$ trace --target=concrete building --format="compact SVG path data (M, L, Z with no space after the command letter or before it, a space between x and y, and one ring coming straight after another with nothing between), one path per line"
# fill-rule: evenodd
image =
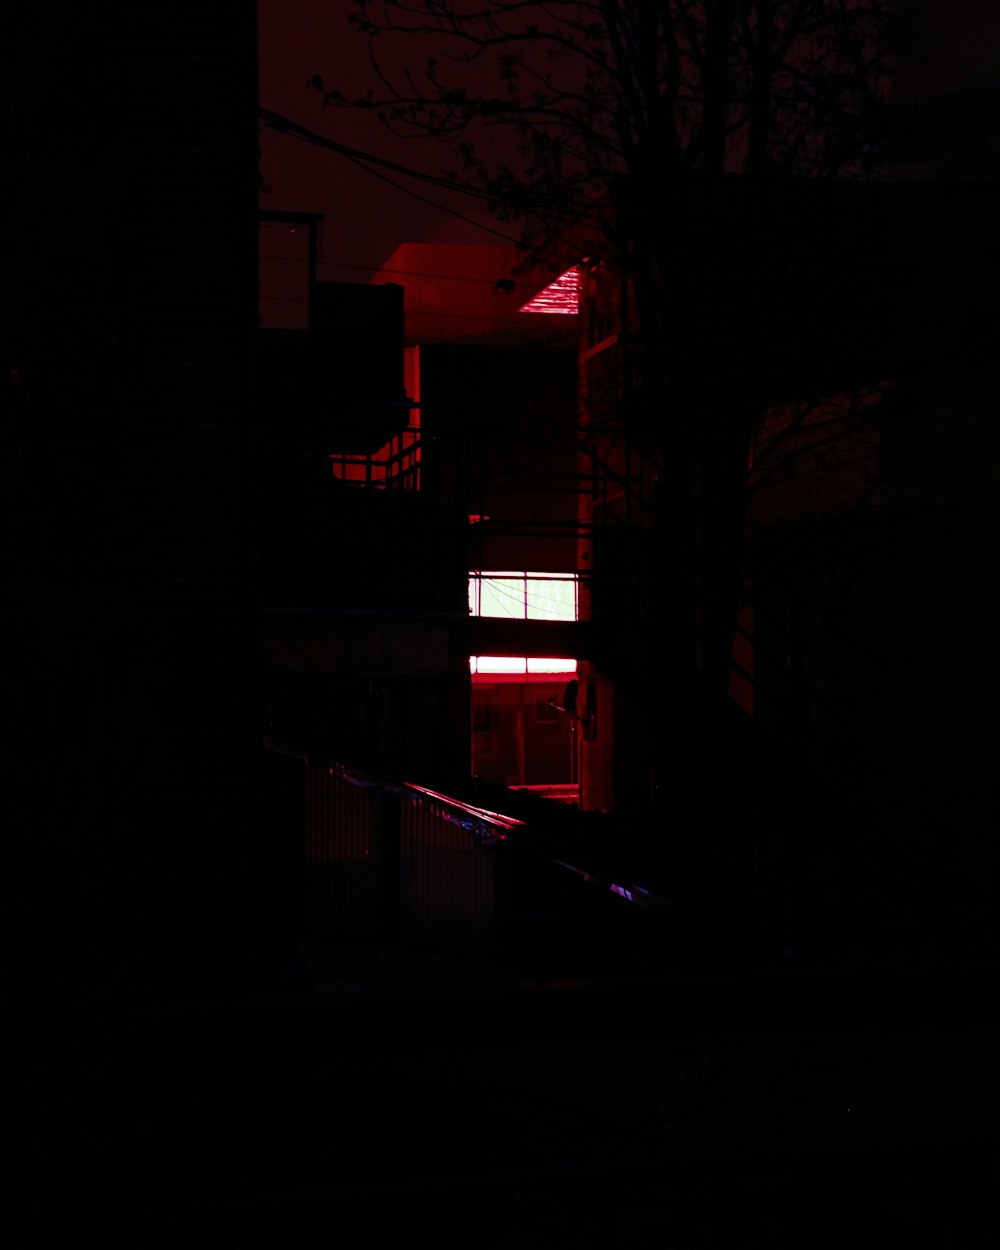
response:
M283 536L270 547L266 621L275 733L363 767L440 782L476 775L507 785L534 787L576 797L575 720L555 708L575 671L580 646L576 594L577 514L575 316L523 310L537 292L536 278L517 274L515 248L410 244L400 246L366 287L307 282L308 314L299 328L263 326L261 336L270 377L263 396L273 440L267 510ZM267 223L269 256L316 225L294 215ZM392 323L371 321L360 330L356 307L392 300ZM287 378L314 378L292 414ZM314 515L306 517L306 463Z

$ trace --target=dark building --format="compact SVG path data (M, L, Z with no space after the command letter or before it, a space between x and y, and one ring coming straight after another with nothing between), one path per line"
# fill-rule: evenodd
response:
M267 454L265 623L275 734L358 766L451 785L474 774L495 782L575 795L577 780L571 721L553 708L575 670L580 645L576 620L576 364L568 318L521 311L537 290L531 278L510 278L517 256L513 248L406 244L398 249L369 285L308 283L309 310L299 329L262 327L260 343L268 377L262 398L273 450ZM262 316L267 318L284 273L296 273L298 235L309 223L289 218L265 222L264 273L274 278L262 291ZM361 307L394 309L388 320L359 316Z
M194 1228L219 1242L312 1239L317 1228L397 1234L401 1214L465 1243L488 1220L489 1236L556 1244L614 1241L625 1214L645 1239L730 1240L739 1219L750 1238L815 1234L817 1208L841 1239L891 1240L899 1225L973 1235L988 1190L988 1090L993 1062L983 986L865 985L850 992L802 976L742 987L665 984L655 959L668 952L686 974L727 904L718 902L720 869L674 929L625 924L613 907L631 907L617 874L596 906L582 877L533 855L519 895L503 858L504 819L337 774L322 753L363 755L362 764L414 770L439 764L442 734L467 771L476 730L469 658L604 660L584 621L530 618L531 574L559 583L584 569L577 485L564 498L551 487L592 464L587 497L608 511L607 526L592 523L596 619L598 541L630 520L614 449L583 433L555 376L529 412L530 348L404 329L394 284L307 291L307 317L260 329L257 254L252 5L21 5L0 45L11 127L4 152L6 1027L11 1216L36 1244L68 1244L91 1227L135 1245L182 1245ZM946 366L929 382L888 371L900 399L878 444L907 524L893 523L900 561L873 560L865 583L886 586L885 568L913 592L898 601L890 583L867 620L866 640L905 622L917 658L955 597L940 653L969 646L962 684L979 684L993 659L994 389L981 347L992 326L955 300L919 349L938 344ZM319 756L294 778L325 820L321 866L366 874L354 894L327 890L335 921L363 893L378 921L395 905L391 937L478 957L491 952L494 899L518 904L535 984L495 995L339 995L331 1003L298 980L288 936L300 926L284 855L302 836L286 776L262 763L261 734L288 732L319 739ZM606 955L620 940L639 979L614 986L551 982L567 969L617 967ZM990 253L949 218L955 265L989 279ZM482 598L521 579L524 615L487 616ZM800 498L776 497L760 528L807 521ZM952 826L929 848L937 902ZM933 468L951 491L942 510L923 494ZM911 280L923 289L921 252L906 252ZM973 637L961 618L985 588ZM510 297L511 319L545 282ZM469 573L478 582L480 618L468 612ZM626 602L607 604L607 639Z
M264 718L256 564L260 440L255 404L256 266L255 16L252 5L137 5L19 6L6 17L3 50L7 132L3 190L4 500L7 560L5 797L12 803L11 844L24 863L27 910L46 898L44 928L63 955L78 940L100 944L81 976L138 993L181 992L241 976L231 942L254 944L275 919L266 887L272 856L260 764L260 733ZM283 977L260 947L260 975Z

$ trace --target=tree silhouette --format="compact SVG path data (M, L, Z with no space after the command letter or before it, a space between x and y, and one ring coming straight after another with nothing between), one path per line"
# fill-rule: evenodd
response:
M702 671L717 689L728 682L732 627L742 583L748 444L770 407L795 401L795 426L815 415L818 403L878 381L879 362L862 335L821 342L827 328L808 315L789 328L813 271L782 287L790 253L816 244L794 234L819 206L816 186L876 178L884 166L883 129L891 24L888 0L600 0L589 3L407 2L359 0L352 21L368 43L374 81L365 98L347 98L320 75L311 81L330 106L373 110L394 133L444 144L457 158L453 181L489 198L497 217L520 227L524 245L566 260L606 260L622 276L618 327L629 354L630 395L621 415L626 435L661 458L662 533L681 537L692 553L686 586L675 590L668 616L689 626L678 652L683 667L698 652ZM407 52L429 50L421 64L391 69L400 41ZM852 405L859 422L870 419L871 405ZM838 225L824 212L825 229L835 234Z

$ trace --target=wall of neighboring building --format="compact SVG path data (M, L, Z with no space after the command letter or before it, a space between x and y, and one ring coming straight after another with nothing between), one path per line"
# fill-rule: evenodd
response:
M418 440L419 363L403 342L403 290L398 284L306 283L301 288L308 305L298 327L263 328L260 333L265 460L261 560L264 644L273 732L286 741L356 767L447 784L467 771L468 713L455 686L468 681L454 643L465 612L464 503L454 479L437 492L421 489L423 468ZM284 219L294 225L301 214Z
M430 444L424 463L429 491L444 486L435 475L437 464L463 474L468 514L484 518L469 528L469 568L493 570L574 571L576 566L575 524L577 504L575 366L573 349L558 347L432 344L421 347L422 435Z
M520 273L516 248L438 244L403 244L373 279L398 283L405 288L408 388L419 404L410 418L419 444L419 495L431 501L447 500L461 512L463 577L470 571L573 572L576 568L577 489L575 317L519 312L549 278ZM454 744L465 742L465 768L508 784L570 784L569 723L562 713L537 715L538 683L478 676L470 690L469 657L480 652L513 656L576 655L564 636L548 650L533 622L505 621L506 633L476 628L487 621L458 622L453 630L449 706L460 710L464 690L466 730L454 721L450 731ZM566 681L560 674L544 687L546 696L561 696Z
M103 977L130 960L146 961L138 977L121 974L135 992L185 982L187 991L242 974L266 905L253 914L248 900L275 878L261 775L262 686L253 570L257 456L252 338L256 327L256 62L254 5L111 4L20 6L18 38L5 45L3 71L17 143L5 153L7 218L2 331L19 376L11 398L4 492L14 609L7 649L22 676L5 718L23 753L34 760L31 786L11 781L29 858L45 873L61 926L87 896L77 877L121 884L122 924L135 926L126 943L111 939L116 905L106 899L100 924L109 933ZM222 954L223 934L243 926L244 961ZM199 948L192 935L208 924L216 934ZM59 874L75 879L61 896Z
M433 243L402 243L373 277L372 282L398 283L406 288L407 323L406 332L408 343L477 343L520 345L571 344L575 335L575 318L556 315L522 315L519 311L546 281L536 270L525 270L518 249L512 245Z
M841 431L845 406L804 432L792 431L785 468L753 500L756 714L777 733L784 732L810 772L846 786L872 785L880 774L895 779L916 768L925 791L939 786L946 775L968 773L960 788L967 792L981 781L980 741L974 726L985 716L1000 682L1000 666L992 639L998 606L995 580L986 572L999 548L994 506L1000 486L1000 445L993 416L999 387L991 370L973 374L964 371L885 383L863 409L862 438L851 425Z

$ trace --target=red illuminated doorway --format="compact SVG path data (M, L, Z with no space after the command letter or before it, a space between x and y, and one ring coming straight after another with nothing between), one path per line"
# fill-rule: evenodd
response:
M572 674L511 674L473 673L471 694L472 720L472 771L474 776L513 788L525 788L573 803L578 800L578 759L577 722L561 710L567 680Z
M577 660L571 657L477 655L470 657L472 724L472 771L475 776L510 787L530 789L575 803L579 794L577 723L562 708L566 683L576 676ZM496 571L472 570L469 575L469 616L516 621L574 622L578 619L578 575L567 571Z

